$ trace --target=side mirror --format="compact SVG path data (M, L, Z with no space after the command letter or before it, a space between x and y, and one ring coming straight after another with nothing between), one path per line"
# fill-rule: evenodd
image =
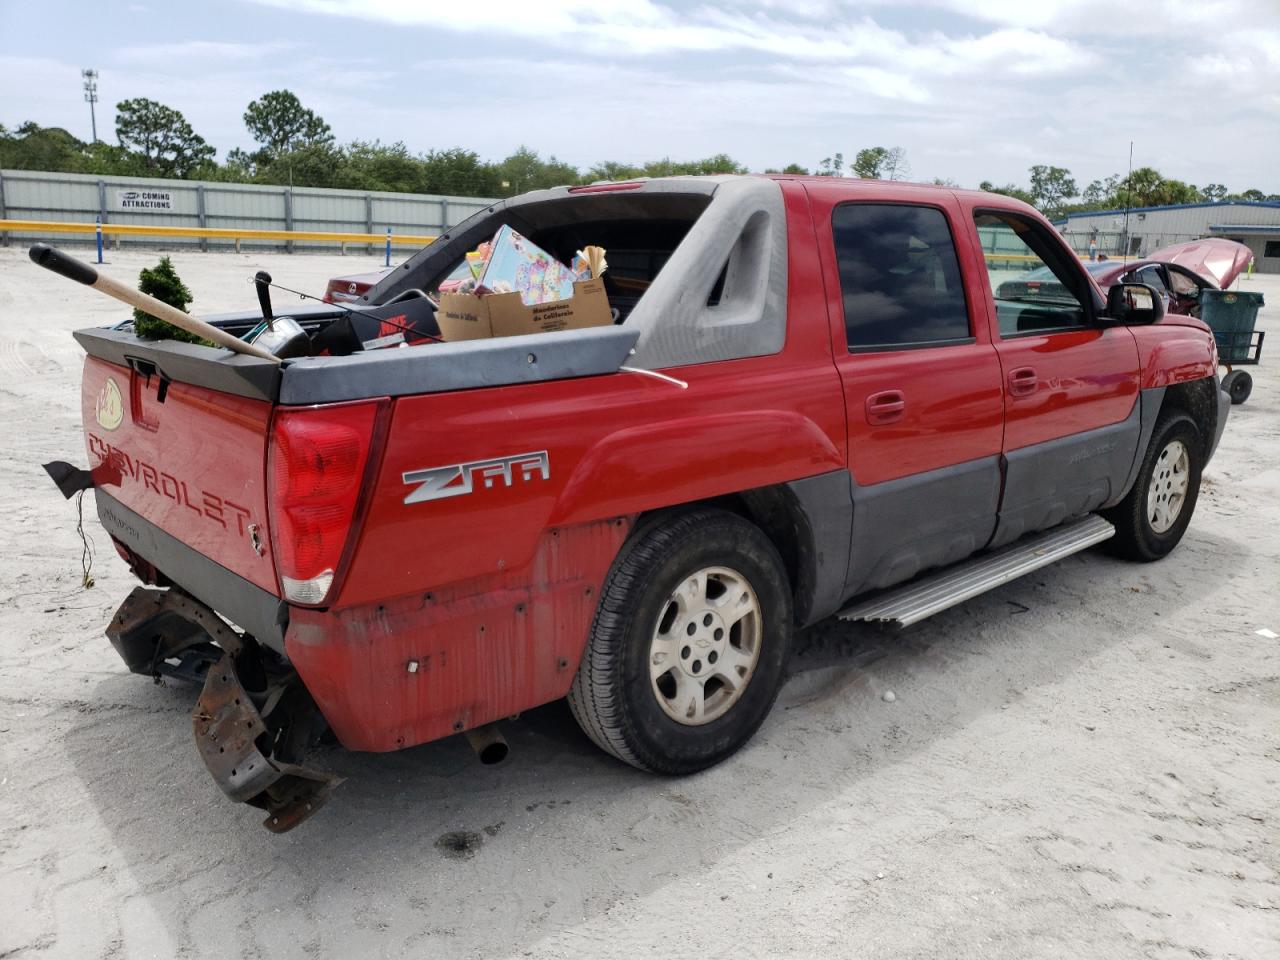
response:
M1127 325L1144 325L1158 322L1165 314L1164 300L1153 287L1142 283L1128 282L1113 285L1108 291L1106 313L1107 317L1117 323Z

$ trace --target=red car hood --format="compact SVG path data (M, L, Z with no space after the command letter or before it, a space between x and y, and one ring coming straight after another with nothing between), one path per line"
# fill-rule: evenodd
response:
M1149 254L1146 259L1177 264L1212 282L1220 288L1225 289L1254 261L1254 255L1248 247L1238 242L1222 238L1207 238L1167 246Z

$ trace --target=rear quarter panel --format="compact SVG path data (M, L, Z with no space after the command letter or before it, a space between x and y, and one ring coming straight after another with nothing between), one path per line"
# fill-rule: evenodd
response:
M286 639L287 652L342 742L352 749L391 750L467 729L564 696L576 672L604 578L638 513L842 469L846 465L844 398L830 352L826 310L803 190L784 189L790 235L789 322L786 343L778 355L672 368L665 372L687 383L687 388L631 373L396 399L382 461L348 572L332 610L294 610ZM406 504L417 484L405 483L405 473L545 452L547 469L470 469L472 492Z

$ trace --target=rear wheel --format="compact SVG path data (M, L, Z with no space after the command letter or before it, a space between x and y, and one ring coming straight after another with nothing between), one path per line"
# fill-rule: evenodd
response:
M1190 522L1197 501L1203 462L1204 442L1199 430L1190 416L1180 410L1163 415L1155 427L1137 479L1122 503L1102 513L1116 528L1116 536L1107 543L1113 552L1134 560L1150 561L1162 558L1178 544Z
M616 561L605 584L588 645L568 699L578 724L599 747L640 769L669 774L685 774L709 767L732 754L753 735L771 708L781 683L792 632L792 611L789 584L777 550L758 528L736 515L720 510L695 510L660 521L638 532Z
M1252 386L1252 377L1247 371L1237 370L1229 373L1222 381L1221 388L1229 394L1233 405L1243 404L1251 394Z

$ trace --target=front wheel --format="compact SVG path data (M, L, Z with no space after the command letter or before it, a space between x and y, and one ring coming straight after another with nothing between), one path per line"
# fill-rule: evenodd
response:
M1162 558L1177 546L1189 525L1197 501L1203 463L1204 441L1194 421L1186 413L1175 411L1162 416L1154 429L1138 477L1129 493L1117 506L1102 513L1116 528L1116 536L1107 543L1112 552L1133 560L1150 561Z
M781 684L792 632L792 608L788 580L776 548L758 528L733 513L700 508L643 527L624 548L607 578L584 656L568 698L578 724L599 747L633 766L657 773L686 774L714 765L732 754L752 736L768 714Z

